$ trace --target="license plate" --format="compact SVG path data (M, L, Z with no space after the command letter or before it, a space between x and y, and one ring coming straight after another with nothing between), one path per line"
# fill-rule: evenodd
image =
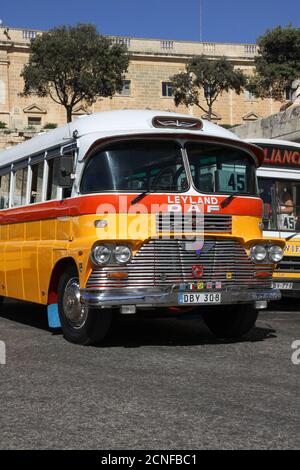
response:
M221 301L221 294L219 293L180 293L178 297L178 300L180 304L201 304L216 303L220 303Z
M293 283L291 282L274 282L273 284L273 288L279 289L282 290L289 290L293 289Z

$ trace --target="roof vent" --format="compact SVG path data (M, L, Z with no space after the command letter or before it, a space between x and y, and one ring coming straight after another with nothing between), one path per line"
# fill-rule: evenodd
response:
M201 119L177 117L161 116L155 116L152 121L152 125L157 128L173 128L180 129L197 130L201 130L203 126Z

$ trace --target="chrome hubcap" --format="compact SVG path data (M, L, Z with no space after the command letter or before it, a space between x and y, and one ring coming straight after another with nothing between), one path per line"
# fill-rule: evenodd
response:
M79 282L77 278L71 278L68 282L65 288L63 299L63 305L64 313L67 319L73 326L78 328L82 326L86 320L87 314L87 308L82 306L80 302L80 293Z

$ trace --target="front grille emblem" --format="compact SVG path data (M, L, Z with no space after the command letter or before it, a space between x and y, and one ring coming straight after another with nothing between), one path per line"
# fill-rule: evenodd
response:
M203 275L204 269L203 265L193 265L192 267L192 271L193 277L197 279L197 278L201 278Z

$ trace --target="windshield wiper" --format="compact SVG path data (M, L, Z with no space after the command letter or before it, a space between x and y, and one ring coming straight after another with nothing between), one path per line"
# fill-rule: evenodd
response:
M146 196L150 193L150 190L148 189L142 192L134 198L131 201L131 205L133 205L139 202L140 201Z
M221 208L224 208L228 206L236 196L235 194L232 194L229 196L220 203Z
M298 234L298 232L295 232L284 239L287 241L288 241Z

